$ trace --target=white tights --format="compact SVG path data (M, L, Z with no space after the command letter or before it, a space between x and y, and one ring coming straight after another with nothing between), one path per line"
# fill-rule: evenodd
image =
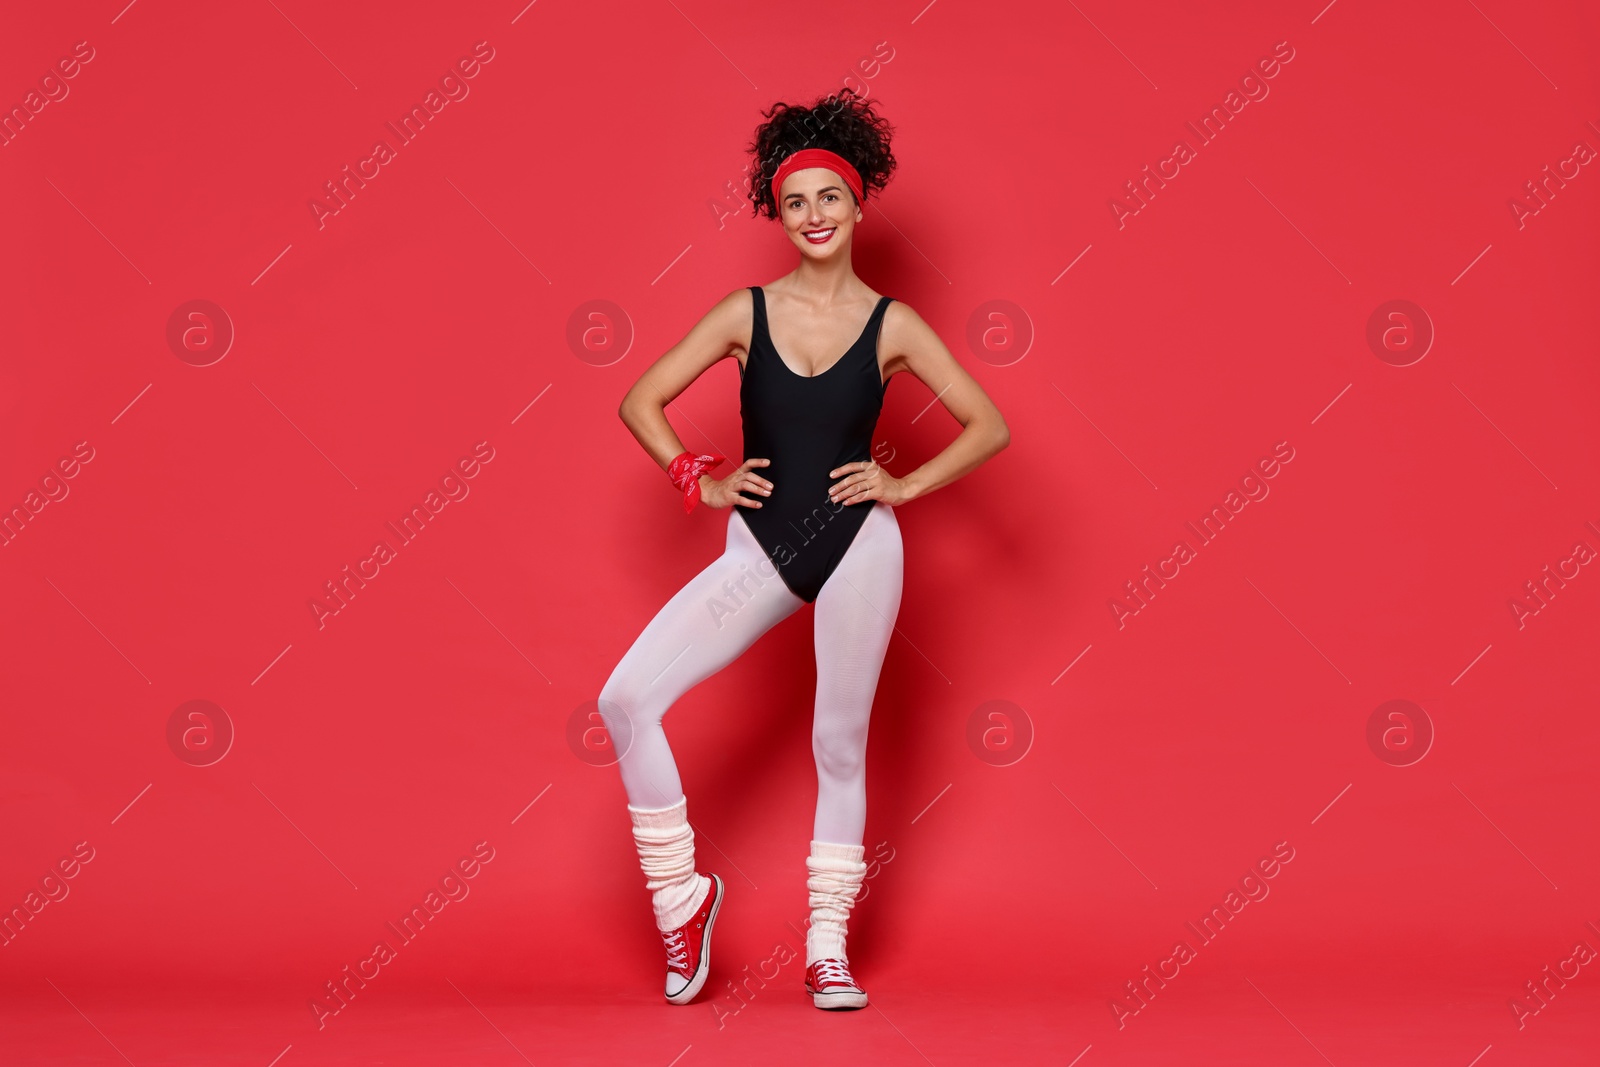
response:
M613 671L600 694L599 710L620 756L618 762L630 807L662 810L684 798L677 767L661 725L664 714L683 693L728 665L769 629L805 603L786 587L742 518L730 510L725 551L676 593L648 624ZM902 542L893 508L878 501L850 506L873 508L813 604L817 683L812 740L819 781L813 840L849 845L862 844L865 824L865 751L871 706L902 595L903 565ZM758 700L776 699L773 688L756 686Z

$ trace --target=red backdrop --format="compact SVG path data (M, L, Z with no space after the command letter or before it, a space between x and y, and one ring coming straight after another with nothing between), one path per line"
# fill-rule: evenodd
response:
M741 3L174 4L98 2L14 11L0 37L5 355L0 371L0 594L6 603L0 968L11 1062L787 1062L871 1049L883 1063L1074 1062L1387 1063L1591 1063L1600 1008L1595 699L1600 495L1596 477L1597 15L1580 2L1194 5L883 3L777 9ZM610 670L655 611L722 548L727 512L690 514L615 415L630 383L726 291L786 274L797 253L742 197L746 142L774 100L808 101L848 83L896 123L899 170L858 231L856 272L926 317L1007 416L1013 444L972 476L897 510L907 548L905 601L880 682L869 749L868 890L852 921L851 954L874 1007L842 1018L812 1011L777 946L798 946L813 803L811 609L789 618L667 716L706 868L730 886L708 992L681 1012L660 1003L661 958L614 768L583 722ZM935 455L958 431L929 388L905 374L890 387L874 450L900 475ZM667 410L687 447L738 455L737 370L720 363ZM433 891L431 920L413 942L391 928Z

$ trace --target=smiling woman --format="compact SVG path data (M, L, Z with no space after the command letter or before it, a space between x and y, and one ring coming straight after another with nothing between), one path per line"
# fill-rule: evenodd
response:
M778 221L799 258L794 270L773 282L734 289L640 376L619 407L619 416L683 495L686 512L699 502L728 509L726 549L663 606L625 653L600 692L597 707L615 744L640 861L668 958L664 992L669 1003L688 1004L708 981L712 929L726 894L722 878L695 871L694 836L676 763L662 728L663 715L685 692L730 664L775 624L813 602L817 683L811 742L819 785L805 882L810 909L803 984L815 1007L832 1010L866 1007L867 995L850 972L845 946L847 921L867 874L863 843L866 814L865 752L870 712L902 597L903 545L894 509L970 472L1010 442L1000 412L913 309L863 283L851 266L853 238L869 198L884 187L897 164L890 149L891 126L849 90L807 106L774 104L749 147L754 155L753 211ZM910 371L962 426L961 432L938 456L901 478L872 461L871 441L891 375ZM739 362L744 460L720 481L709 474L725 457L689 453L665 417L665 407L710 367L730 356Z

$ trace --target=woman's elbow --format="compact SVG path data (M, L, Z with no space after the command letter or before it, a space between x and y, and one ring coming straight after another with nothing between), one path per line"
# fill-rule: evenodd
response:
M994 436L994 452L998 452L1004 449L1009 445L1011 437L1009 428L1004 419L1000 417Z
M638 390L634 387L626 393L619 405L617 412L619 418L631 428L638 421L641 398Z

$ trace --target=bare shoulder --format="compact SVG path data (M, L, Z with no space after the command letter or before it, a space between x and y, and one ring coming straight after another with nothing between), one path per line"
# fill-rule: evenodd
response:
M690 331L685 339L706 365L731 356L737 359L742 366L752 335L754 319L753 294L749 288L742 287L728 292L710 307Z
M747 350L753 327L754 315L753 305L754 295L748 287L741 287L729 292L710 308L701 322L710 327L713 336L729 341L728 353L742 353Z
M898 342L912 342L919 338L934 333L931 328L922 317L910 304L898 299L893 299L886 308L883 324L884 343L886 349Z
M1009 432L998 410L977 381L965 368L940 338L936 330L911 306L896 300L886 310L882 339L886 383L890 374L902 370L908 372L930 390L956 421L964 427L977 418L990 419L1009 442Z
M630 406L644 399L664 406L678 396L704 372L723 359L733 357L742 364L750 342L753 320L753 299L749 289L732 290L721 298L691 327L683 338L670 348L645 370L624 399L624 406Z
M895 298L885 310L880 342L880 346L884 361L885 379L900 370L909 370L924 378L954 359L936 332L911 305Z

